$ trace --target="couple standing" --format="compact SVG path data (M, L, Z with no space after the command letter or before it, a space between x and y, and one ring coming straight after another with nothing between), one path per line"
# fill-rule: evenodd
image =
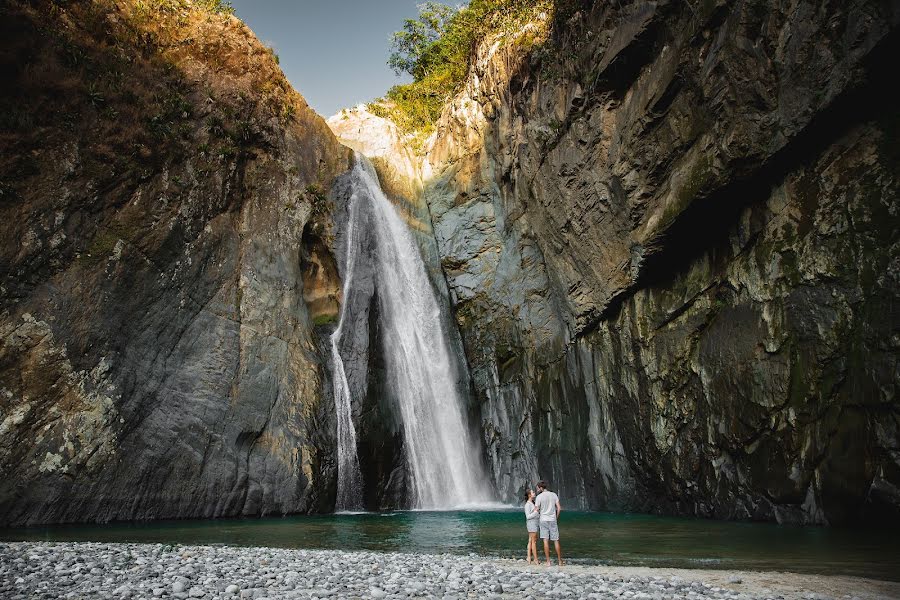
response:
M547 565L551 565L549 545L550 540L555 542L555 549L559 565L563 566L557 521L561 508L558 496L548 489L546 481L540 481L537 485L539 493L536 498L532 489L527 489L525 493L526 504L524 509L529 538L527 548L527 556L529 565L534 558L534 564L540 563L537 551L537 543L538 531L543 542Z

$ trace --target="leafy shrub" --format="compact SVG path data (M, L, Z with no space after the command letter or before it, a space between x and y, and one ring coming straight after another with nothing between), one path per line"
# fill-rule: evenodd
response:
M279 115L281 122L285 124L289 123L293 121L296 115L296 110L294 105L288 101L284 101L281 106L281 111L280 109Z
M276 65L280 65L280 59L279 55L275 52L274 48L268 47L267 49L270 54L272 57Z
M194 0L195 5L208 11L219 14L234 14L235 11L230 2L223 0Z
M307 186L305 190L305 196L307 201L311 204L313 216L321 216L329 213L334 209L329 201L326 192L320 185L314 183ZM297 200L302 200L304 196L300 195Z
M387 64L398 74L407 73L413 77L413 83L391 87L385 96L369 107L374 114L392 119L402 131L409 134L426 134L430 132L445 103L463 84L478 43L488 35L517 31L542 12L550 11L554 3L550 0L472 0L467 6L456 8L436 2L427 2L419 6L419 19L405 19L402 29L392 35L392 53Z
M338 319L337 315L331 314L320 314L313 317L313 321L315 326L319 326L336 323Z
M234 14L234 9L230 2L223 0L186 0L140 0L136 3L135 8L139 15L146 14L154 10L169 13L174 13L194 7L213 13L220 14Z

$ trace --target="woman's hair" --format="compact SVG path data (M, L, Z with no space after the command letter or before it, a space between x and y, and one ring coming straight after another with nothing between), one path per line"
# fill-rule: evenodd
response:
M524 498L526 501L529 500L530 495L532 492L533 491L529 488L526 488L525 492L524 493Z

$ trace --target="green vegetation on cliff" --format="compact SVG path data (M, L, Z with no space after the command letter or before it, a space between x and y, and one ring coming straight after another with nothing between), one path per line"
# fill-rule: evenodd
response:
M419 19L406 19L401 30L392 35L392 52L387 64L399 75L405 73L413 77L413 83L392 87L387 94L368 107L373 113L392 120L404 133L424 135L430 133L445 103L462 86L479 42L489 36L519 31L526 24L537 19L541 13L549 14L555 4L550 0L472 0L467 6L456 8L436 2L427 2L419 6Z
M138 0L135 4L136 9L142 11L158 11L172 13L179 11L186 11L194 9L204 10L212 13L234 15L234 9L230 2L222 0Z

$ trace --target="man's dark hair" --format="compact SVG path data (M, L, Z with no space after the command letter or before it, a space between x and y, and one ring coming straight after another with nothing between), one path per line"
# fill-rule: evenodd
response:
M542 489L547 489L548 486L547 485L546 481L542 480L537 483L537 487L541 488Z

